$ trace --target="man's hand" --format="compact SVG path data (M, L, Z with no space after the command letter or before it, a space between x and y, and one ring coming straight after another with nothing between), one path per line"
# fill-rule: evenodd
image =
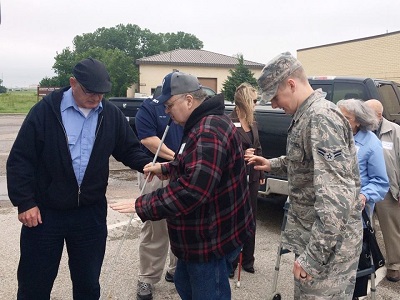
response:
M256 156L254 155L248 158L248 164L253 164L255 170L264 171L265 171L269 172L271 169L271 165L269 160L261 156Z
M149 183L152 179L155 174L160 180L165 180L169 178L169 176L167 175L163 175L162 172L161 164L159 163L154 163L156 164L150 163L146 165L145 165L143 169L144 173L144 177L147 178L148 176L148 179Z
M134 213L135 211L135 198L133 201L119 202L114 203L110 204L110 206L112 209L121 213Z
M308 281L312 279L312 276L306 273L306 272L302 267L298 261L296 260L294 263L293 272L294 276L297 280L304 281Z
M36 206L26 211L19 214L18 215L18 220L24 225L28 227L35 227L39 224L42 224L42 221L40 211L38 207Z

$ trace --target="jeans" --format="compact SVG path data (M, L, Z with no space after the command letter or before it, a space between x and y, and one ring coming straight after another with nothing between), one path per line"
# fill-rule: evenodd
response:
M98 300L100 296L100 288L99 279L105 251L107 233L106 220L106 204L100 204L63 211L40 208L43 223L31 228L22 225L20 245L20 260L17 274L18 280L18 300L26 299L49 300L54 281L57 275L65 240L69 261L69 266L73 289L73 300Z
M231 291L228 277L230 272L232 271L232 262L240 252L241 248L240 247L223 257L218 259L213 259L207 263L188 262L178 259L176 270L174 276L174 280L175 286L182 300L231 300Z

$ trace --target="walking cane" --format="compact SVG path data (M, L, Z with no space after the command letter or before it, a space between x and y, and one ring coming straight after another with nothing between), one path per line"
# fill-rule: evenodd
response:
M242 249L240 252L239 258L238 273L238 280L236 284L236 287L239 288L240 288L240 282L241 274L242 262L242 258L243 254L242 253Z
M112 270L113 270L116 263L117 262L122 245L126 239L127 233L129 228L131 224L135 213L133 212L131 215L122 239L118 246L111 263L108 268L106 273L107 277L105 287L105 292L106 296L105 297L101 296L99 300L111 299L110 296L111 298L112 288L107 295L106 291L108 290L109 283L111 279ZM167 125L165 129L159 145L153 159L152 164L154 165L158 157L160 151L165 139L169 129L172 119L170 118ZM140 192L140 196L142 195L146 185L148 181L149 176L147 176L143 185Z

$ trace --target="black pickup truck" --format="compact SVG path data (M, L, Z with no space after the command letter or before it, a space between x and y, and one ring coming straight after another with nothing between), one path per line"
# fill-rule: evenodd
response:
M374 98L382 102L384 109L384 117L389 120L400 124L400 95L399 84L392 81L369 78L343 77L338 77L326 76L324 77L310 77L309 82L314 89L322 89L327 94L325 98L335 103L339 100L353 98L365 100ZM286 154L286 147L287 131L293 116L285 114L283 110L279 109L273 109L270 104L265 105L257 105L255 115L258 125L259 135L264 157L271 158L280 156ZM143 99L137 98L110 98L109 100L118 106L127 118L134 129L134 117ZM226 105L226 113L230 113L234 106L228 103Z
M123 112L127 119L130 125L136 134L135 117L137 112L142 104L143 100L147 99L149 97L135 97L131 98L125 97L110 97L108 100L113 103ZM209 87L203 87L203 89L207 95L212 96L217 93ZM154 93L151 97L157 98L161 93L161 86L157 86Z
M314 89L321 89L327 93L326 99L336 103L342 99L348 99L352 98L365 100L374 99L381 101L384 107L384 117L389 120L400 124L400 92L398 83L391 81L368 78L342 77L310 77L309 82ZM277 109L272 109L271 105L261 106L256 106L256 118L258 125L260 139L263 150L263 155L268 158L277 157L285 154L286 146L287 130L291 122L292 116L285 114L283 110Z
M392 81L369 78L343 77L338 77L326 76L324 77L310 77L309 82L314 89L320 88L327 93L326 98L335 103L339 100L353 98L365 100L374 98L381 101L384 107L384 117L389 120L400 124L400 95L399 84ZM260 139L263 150L263 155L268 158L277 157L285 154L286 146L287 130L291 121L292 117L286 114L280 109L274 109L269 105L257 105L255 114L258 125ZM114 103L124 114L135 131L135 123L134 118L138 109L145 98L135 98L113 97L108 100ZM233 110L233 104L226 104L226 112L229 113ZM216 92L207 90L210 95Z
M367 78L343 77L310 77L309 81L314 90L321 88L326 93L326 99L336 103L342 99L348 99L352 98L365 100L376 99L382 102L384 109L383 115L387 119L393 122L400 124L400 95L399 84L392 81ZM270 105L262 106L260 105L256 107L256 118L258 125L260 140L262 147L264 157L271 158L280 156L286 154L286 147L287 131L293 116L285 114L283 110L279 109L273 109ZM287 192L287 186L284 182L285 178L268 175L266 177L279 180L271 180L268 186L264 186L260 187L259 197L266 199L275 199L270 197L265 197L277 191L284 194Z
M122 111L135 133L136 133L135 122L135 118L136 114L142 103L146 98L138 98L118 97L110 97L108 100L114 104Z

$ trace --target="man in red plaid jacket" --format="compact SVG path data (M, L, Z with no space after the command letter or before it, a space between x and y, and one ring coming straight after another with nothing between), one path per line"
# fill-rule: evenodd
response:
M151 176L155 174L160 177L170 179L169 185L136 199L135 208L116 204L113 208L122 212L131 212L135 209L141 221L167 219L171 248L178 259L174 280L178 293L182 299L230 299L231 292L228 277L233 259L237 256L244 242L254 234L254 219L249 200L249 195L244 156L235 126L224 113L224 98L221 94L208 99L195 76L175 71L165 76L161 96L153 100L155 105L163 104L174 122L185 127L182 142L173 162L161 164L148 165L144 168L145 174Z

